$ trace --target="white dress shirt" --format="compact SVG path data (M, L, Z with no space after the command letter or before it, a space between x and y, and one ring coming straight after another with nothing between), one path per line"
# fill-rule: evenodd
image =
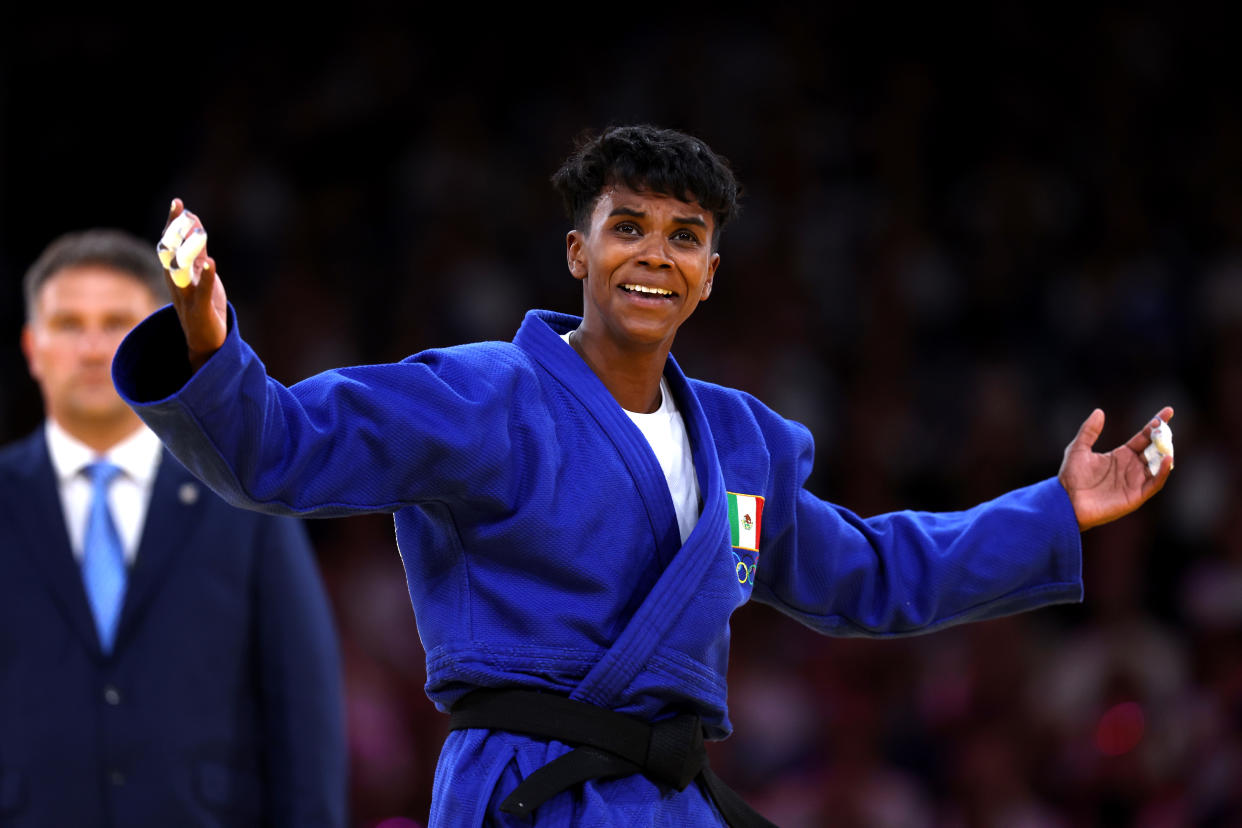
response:
M49 418L45 425L46 440L53 468L57 478L60 497L73 554L80 563L82 558L85 532L93 491L92 484L84 471L85 467L103 458L122 470L109 486L109 505L122 545L127 566L132 566L136 556L162 450L158 437L144 425L101 456L67 432Z

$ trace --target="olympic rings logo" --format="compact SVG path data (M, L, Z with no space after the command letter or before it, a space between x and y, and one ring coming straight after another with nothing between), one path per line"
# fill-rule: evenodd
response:
M757 562L748 564L735 552L732 552L735 562L735 574L740 585L744 585L748 583L753 585L757 566Z

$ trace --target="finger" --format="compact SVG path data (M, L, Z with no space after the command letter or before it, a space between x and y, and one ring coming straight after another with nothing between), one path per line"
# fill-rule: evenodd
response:
M1125 446L1133 451L1142 452L1151 441L1151 431L1163 422L1169 422L1173 416L1174 410L1171 406L1165 406L1138 432L1127 441Z
M214 259L208 256L205 259L196 284L197 299L212 306L217 300L216 293L223 290L221 285L218 292L216 283L219 279L217 264Z
M1165 406L1160 410L1144 428L1144 432L1149 436L1152 429L1163 423L1169 422L1172 418L1174 411L1171 406Z
M172 239L170 228L175 225L178 229L174 232L178 238L183 238L196 227L202 227L201 220L192 212L185 209L184 203L178 198L174 198L170 206L170 213L165 225L164 232L161 242ZM170 242L170 246L176 246Z
M156 247L157 254L166 271L179 269L179 265L173 266L179 248L183 242L195 229L196 220L192 213L183 210L167 226Z
M1163 488L1169 477L1174 466L1174 461L1172 456L1166 456L1162 458L1160 466L1155 476L1148 480L1143 487L1143 499L1145 500L1158 492Z
M201 266L199 259L204 255L207 241L207 235L200 219L190 211L182 210L165 231L157 246L157 253L164 267L175 286L180 289L186 289L195 281Z
M159 245L162 247L175 248L178 242L197 229L202 229L205 233L205 228L200 218L193 212L185 209L184 205L179 198L173 200L170 210L169 218L165 226Z
M206 256L200 275L199 288L205 291L205 295L210 296L213 282L217 277L216 264L211 256Z
M170 277L175 285L180 289L185 289L194 283L193 263L191 262L187 267L176 266L169 270Z
M206 233L196 230L184 239L178 247L174 257L177 269L183 269L191 267L201 257L205 255L207 239Z
M166 231L168 227L184 209L184 205L180 198L174 198L171 203L170 207L170 211L164 227Z
M1105 421L1105 415L1102 409L1095 408L1081 426L1070 447L1083 447L1089 450L1096 443L1103 429Z

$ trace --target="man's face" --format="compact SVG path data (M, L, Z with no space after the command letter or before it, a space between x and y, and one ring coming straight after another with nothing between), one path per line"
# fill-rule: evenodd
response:
M76 424L104 424L122 419L130 412L115 391L110 372L112 359L124 335L158 306L155 297L137 278L103 266L85 265L62 269L45 281L37 294L32 316L23 331L22 343L31 373L40 386L48 415L68 428Z
M567 238L567 259L573 277L584 280L584 334L603 337L620 349L641 348L670 344L678 328L710 293L719 255L712 252L713 215L696 202L686 202L663 194L633 190L623 185L609 185L603 190L593 210L588 231L571 230Z

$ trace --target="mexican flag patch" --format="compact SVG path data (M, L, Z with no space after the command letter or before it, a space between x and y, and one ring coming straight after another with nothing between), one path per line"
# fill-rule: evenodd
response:
M760 496L740 494L727 492L728 514L732 547L758 552L764 498Z

